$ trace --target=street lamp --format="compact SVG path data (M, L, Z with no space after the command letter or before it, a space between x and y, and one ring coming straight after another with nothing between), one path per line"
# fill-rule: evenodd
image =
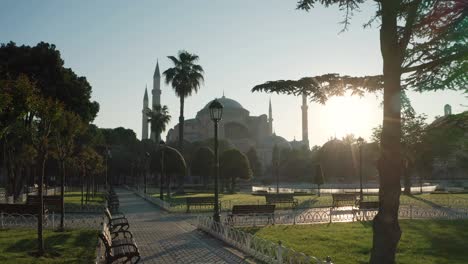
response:
M219 222L220 220L219 196L218 192L219 192L218 188L219 172L218 149L218 123L222 118L223 109L223 105L216 99L210 103L209 108L210 112L210 116L214 124L214 157L215 177L214 196L215 200L214 209L214 213L213 217L214 221Z
M106 190L110 191L109 190L109 185L111 185L110 181L109 183L108 170L109 170L108 161L111 157L112 159L111 150L107 148L106 149L106 153L105 157L106 169L105 173L106 173L105 177L106 185Z
M359 157L360 179L360 201L363 201L363 190L362 173L362 147L364 143L364 139L360 137L357 140L357 141L359 148Z
M150 153L148 152L145 153L147 160L146 158L146 162L144 168L144 193L146 196L147 190L147 179L148 169L150 157Z
M161 200L163 200L164 199L163 194L163 188L164 164L164 158L165 146L165 142L162 140L161 139L159 144L160 150L160 195L159 195Z

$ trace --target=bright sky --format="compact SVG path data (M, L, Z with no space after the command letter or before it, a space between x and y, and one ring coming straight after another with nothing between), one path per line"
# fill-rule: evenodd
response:
M309 13L295 10L296 1L272 0L253 1L249 0L233 1L198 0L172 1L120 1L112 0L90 1L67 1L1 0L0 19L1 28L0 43L13 41L19 44L35 45L39 41L54 43L60 51L67 67L71 67L77 74L86 76L93 87L93 99L100 103L101 109L94 123L101 127L114 127L121 126L133 129L140 138L142 101L145 85L152 88L152 76L157 58L162 71L171 66L166 56L175 55L181 48L200 55L200 63L204 68L206 81L199 93L186 100L186 119L191 118L212 98L221 96L224 90L227 97L237 100L254 115L268 113L268 94L249 92L253 86L270 80L285 79L297 79L331 72L352 75L381 74L378 28L363 29L362 25L370 18L375 9L373 5L366 6L354 17L349 31L340 34L343 13L334 8L316 8ZM311 104L309 108L309 137L311 145L322 144L335 135L340 138L350 132L368 139L372 128L381 123L382 113L380 106L381 98L371 95L364 98L334 98L324 105ZM276 133L290 140L301 138L301 123L300 98L283 95L272 95L274 126ZM468 104L467 99L458 92L445 91L425 94L409 93L410 98L417 112L427 114L432 121L435 115L442 115L444 103L452 104L454 114L466 110L459 104ZM168 105L172 117L170 128L177 123L179 103L171 87L162 84L162 104Z

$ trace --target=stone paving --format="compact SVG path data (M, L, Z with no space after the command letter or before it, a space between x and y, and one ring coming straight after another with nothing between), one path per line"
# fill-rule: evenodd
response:
M156 263L160 264L173 263L242 263L256 263L252 259L248 257L241 252L206 234L198 230L190 222L194 220L194 216L169 214L152 204L146 201L127 190L119 189L117 192L120 202L120 209L128 218L130 225L130 229L134 235L135 240L140 250L142 261L139 263Z

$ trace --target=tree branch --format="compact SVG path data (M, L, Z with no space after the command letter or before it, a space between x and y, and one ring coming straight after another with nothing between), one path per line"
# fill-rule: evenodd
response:
M402 54L403 55L406 49L411 38L411 36L413 32L413 26L416 20L416 19L418 8L421 2L421 0L414 0L409 7L408 13L403 33L403 35L399 43L400 49L400 54Z
M458 53L457 53L431 61L426 63L411 67L406 67L402 68L402 73L406 73L416 71L423 70L427 68L432 68L440 65L444 63L456 60L461 59L468 56L468 49L465 49Z

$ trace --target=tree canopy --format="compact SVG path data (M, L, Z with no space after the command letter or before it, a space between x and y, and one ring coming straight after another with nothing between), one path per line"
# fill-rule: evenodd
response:
M62 102L66 110L76 113L86 122L90 122L94 120L99 110L99 105L96 101L91 101L91 93L92 89L86 78L78 76L69 68L65 68L60 53L53 44L41 42L32 47L24 45L18 46L13 42L0 45L0 79L7 80L15 80L22 74L26 75L36 86L44 97L49 97L54 98Z
M226 180L231 180L231 182L228 189L229 189L231 193L235 192L235 189L237 178L245 179L249 179L252 177L252 173L248 159L243 153L236 149L231 149L222 153L220 157L220 172L221 176Z

